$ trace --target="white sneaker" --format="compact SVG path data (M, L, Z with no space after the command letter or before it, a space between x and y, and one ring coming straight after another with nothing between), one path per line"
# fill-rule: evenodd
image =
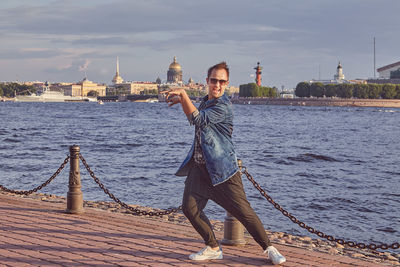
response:
M274 265L277 265L285 262L286 260L286 258L282 255L279 252L274 246L270 246L263 252L266 253L268 252L268 258L271 260Z
M189 255L189 259L197 261L205 260L218 259L223 259L222 251L220 248L216 251L211 248L210 246L207 246L201 250L197 253L196 253Z

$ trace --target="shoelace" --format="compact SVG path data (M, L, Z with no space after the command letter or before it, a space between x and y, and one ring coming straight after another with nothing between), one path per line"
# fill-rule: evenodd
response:
M206 246L205 248L203 248L199 254L202 255L204 255L204 253L207 249L208 250Z
M263 251L263 255L264 254L268 253L268 257L269 256L269 252L268 249L267 249ZM271 255L278 255L276 251L271 251Z

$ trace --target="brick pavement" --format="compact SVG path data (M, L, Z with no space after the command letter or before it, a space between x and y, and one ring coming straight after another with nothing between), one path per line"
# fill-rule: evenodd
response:
M0 194L0 266L173 266L251 266L272 265L255 242L251 240L247 245L240 247L224 247L224 259L204 262L195 262L188 260L188 254L200 250L203 246L196 232L189 226L153 219L120 213L116 213L95 209L86 208L84 214L78 215L65 214L65 204L45 202L38 200ZM274 245L287 257L287 262L282 266L383 266L378 264L350 258L345 256L333 255L282 245ZM217 237L221 238L223 233L217 231Z

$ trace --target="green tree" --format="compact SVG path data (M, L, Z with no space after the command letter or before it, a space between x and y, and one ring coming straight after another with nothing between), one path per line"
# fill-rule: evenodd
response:
M17 88L18 84L16 83L9 83L11 84L7 84L3 87L4 95L4 96L9 97L13 97L15 96L15 92L17 92Z
M277 95L277 90L274 86L273 88L269 87L259 86L255 83L247 83L249 84L244 84L239 86L239 96L242 97L276 97Z
M269 97L274 97L274 98L278 96L278 89L275 87L271 88L270 87L269 93Z
M301 82L297 84L295 91L295 95L298 97L310 97L310 87L309 83L305 82Z
M395 97L396 99L400 99L400 85L399 83L396 87L396 93Z
M250 94L251 92L251 97L259 97L260 95L260 87L256 85L258 84L253 83L249 85L251 85Z
M259 89L258 91L258 87L256 83L247 83L249 84L244 84L239 86L239 96L242 97L248 97L257 96Z
M239 96L242 97L247 97L249 96L249 92L247 84L243 84L239 86Z
M371 99L378 99L380 97L381 91L382 86L381 86L378 84L368 84L368 98Z
M28 95L32 93L35 93L36 91L32 85L27 85L15 83L11 83L7 84L4 84L2 85L3 95L7 97L13 97L16 95L14 94L21 95Z
M314 97L323 97L325 94L325 87L322 83L318 82L314 83L312 83L310 87L310 95Z
M325 87L325 96L328 97L336 97L337 95L336 91L336 87L335 84L326 84Z
M34 85L18 85L17 88L17 93L21 95L30 95L28 94L36 93L36 91L33 86Z
M260 90L260 95L258 96L263 97L270 97L270 92L271 88L267 87L260 87L259 92Z
M341 98L351 98L353 95L353 88L352 84L339 84L336 86L337 90L337 96Z
M364 99L368 98L368 86L364 84L355 84L354 86L353 93L353 97L360 99Z
M2 97L4 94L3 89L1 83L0 85L0 96Z
M396 94L396 85L394 84L385 84L384 86L383 84L381 96L384 99L391 99L395 98Z
M158 90L156 89L144 89L143 92L144 95L151 95L158 94ZM186 90L187 92L190 91L192 92L194 90Z

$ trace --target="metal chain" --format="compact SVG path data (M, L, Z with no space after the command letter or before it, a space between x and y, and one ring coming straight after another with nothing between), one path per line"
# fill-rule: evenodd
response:
M303 222L299 220L294 216L284 209L269 196L260 186L248 172L246 167L242 166L241 172L245 174L248 179L261 194L263 196L278 210L285 216L289 218L292 222L298 224L302 228L307 229L310 233L315 234L321 238L324 238L330 241L336 242L342 245L347 245L350 247L356 247L362 249L367 248L372 250L381 249L385 250L390 248L393 249L399 249L400 245L398 242L391 244L385 244L383 243L378 245L373 243L367 245L364 243L360 243L353 241L345 241L344 239L340 239L336 238L331 235L328 235L309 226Z
M1 185L0 186L0 190L2 190L11 193L21 195L29 195L40 190L47 185L58 176L68 162L70 158L70 157L68 154L67 156L61 165L53 175L46 181L42 184L35 188L28 191L20 191L9 189Z
M92 171L84 158L81 154L79 154L79 158L80 158L83 164L90 175L103 191L112 199L117 203L123 207L129 210L135 214L135 215L139 215L158 216L166 215L177 212L181 210L182 210L182 205L177 208L172 208L167 210L159 211L147 211L141 210L137 208L132 207L123 202L112 194L100 181L95 175L93 171Z

